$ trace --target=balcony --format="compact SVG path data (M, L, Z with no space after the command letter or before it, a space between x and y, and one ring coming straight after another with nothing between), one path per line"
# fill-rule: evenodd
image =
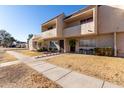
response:
M76 36L87 35L96 33L95 32L94 23L92 20L91 22L87 22L87 23L75 26L66 28L65 30L64 28L64 35L65 37Z
M57 29L55 28L53 29L52 29L42 32L42 35L41 33L42 38L46 39L51 38L57 37Z
M76 36L80 36L81 34L81 26L80 25L76 25L78 26L69 27L65 29L64 30L64 35L65 37Z
M95 30L94 21L90 21L92 22L88 22L84 24L81 24L81 35L94 34L95 32Z

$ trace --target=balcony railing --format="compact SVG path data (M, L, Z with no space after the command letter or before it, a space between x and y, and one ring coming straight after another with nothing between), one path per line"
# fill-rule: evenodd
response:
M94 26L94 22L92 21L90 22L89 22L79 25L71 27L69 27L65 29L64 30L64 35L65 37L74 36L78 36L82 35L95 33Z
M66 37L73 36L77 36L81 35L81 26L80 25L76 25L78 26L69 27L65 29L64 30L64 36Z
M82 35L95 33L94 26L94 21L90 21L92 22L86 22L88 23L81 24L81 33Z
M44 38L50 38L57 37L57 31L55 27L54 29L52 29L42 32L41 36Z

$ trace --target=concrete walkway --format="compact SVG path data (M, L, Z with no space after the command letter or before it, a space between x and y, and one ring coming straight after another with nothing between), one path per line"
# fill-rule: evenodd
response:
M93 77L88 76L83 74L77 73L77 72L62 68L55 65L40 61L35 61L37 60L30 58L32 57L28 57L16 52L12 51L9 51L7 52L13 55L17 58L23 62L25 60L24 64L25 63L26 64L35 70L47 77L53 81L54 81L58 84L65 88L121 88L121 86L115 85L105 81L98 79L97 79ZM34 61L36 62L33 62Z

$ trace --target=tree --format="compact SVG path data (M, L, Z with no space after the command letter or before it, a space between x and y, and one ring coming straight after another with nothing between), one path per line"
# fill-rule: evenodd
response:
M71 39L70 41L69 39L69 44L71 47L75 47L76 43L76 40L75 39Z
M29 41L33 36L33 34L29 34L28 37L27 41Z
M12 35L10 34L5 30L0 30L0 46L7 47L8 47L12 45L14 41L17 41L13 38L15 37L10 36Z

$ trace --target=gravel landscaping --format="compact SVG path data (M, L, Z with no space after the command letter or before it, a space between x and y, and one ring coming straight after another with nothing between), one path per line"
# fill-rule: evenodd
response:
M0 68L0 87L9 88L60 88L61 86L52 81L45 77L41 74L34 70L24 64L16 64L18 65L14 65L6 67Z
M84 74L98 78L111 82L115 84L124 86L124 58L109 57L99 56L90 55L76 54L63 54L60 56L56 56L58 57L50 58L43 61L48 62L59 66L65 68L73 70Z

